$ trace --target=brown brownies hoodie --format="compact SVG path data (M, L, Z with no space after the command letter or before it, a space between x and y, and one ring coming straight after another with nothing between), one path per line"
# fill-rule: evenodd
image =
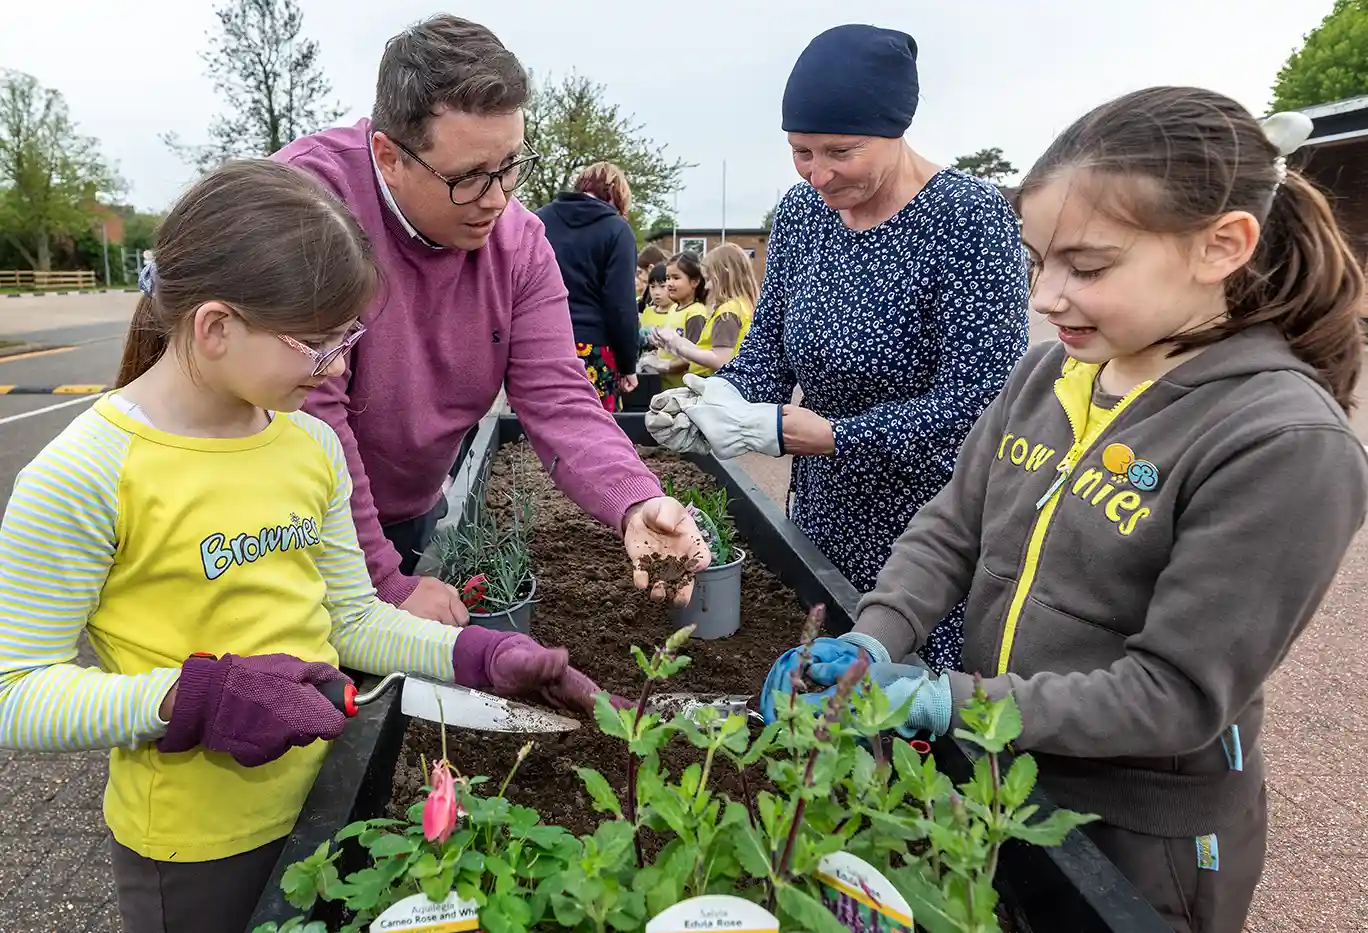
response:
M897 659L924 643L929 630L968 592L963 670L980 673L991 697L1015 693L1025 725L1017 747L1037 757L1042 785L1061 806L1089 812L1128 830L1172 837L1212 833L1253 802L1264 780L1258 741L1264 709L1263 686L1320 604L1368 507L1368 458L1338 405L1271 324L1232 336L1118 400L1094 389L1098 367L1069 359L1060 344L1037 346L1019 363L1004 391L978 421L962 449L950 483L914 517L858 611L855 630L876 637ZM972 677L955 672L950 679L957 709L973 691Z

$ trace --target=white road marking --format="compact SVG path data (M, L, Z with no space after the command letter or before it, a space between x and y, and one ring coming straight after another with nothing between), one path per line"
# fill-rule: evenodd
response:
M101 396L86 396L58 403L34 410L0 418L0 425L6 424L41 415L61 409L81 404L91 404ZM17 398L18 396L8 396Z

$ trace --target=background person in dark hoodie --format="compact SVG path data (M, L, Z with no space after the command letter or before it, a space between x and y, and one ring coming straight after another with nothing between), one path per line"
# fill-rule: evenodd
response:
M907 729L945 733L974 688L971 675L952 672L934 680L908 666L887 664L918 646L949 607L968 595L963 671L980 672L989 696L1016 695L1024 731L1016 745L1036 757L1041 785L1062 805L1102 817L1084 829L1179 932L1240 933L1263 863L1267 822L1262 748L1263 686L1318 608L1368 508L1368 458L1346 420L1364 351L1357 320L1364 296L1364 274L1322 195L1284 162L1311 130L1303 114L1277 114L1261 127L1243 107L1213 91L1154 87L1105 104L1065 131L1027 176L1019 192L1024 239L1033 261L1032 306L1059 328L1061 343L1033 347L966 441L948 487L915 516L858 612L853 633L819 643L809 677L827 685L864 647L895 700L912 699ZM782 690L795 663L792 651L776 665L770 686Z
M601 162L586 167L576 180L573 191L559 193L554 201L535 212L544 224L569 294L569 305L576 349L607 411L621 411L621 396L636 389L635 371L638 348L638 318L635 273L635 238L625 217L630 205L630 188L622 171L613 163Z

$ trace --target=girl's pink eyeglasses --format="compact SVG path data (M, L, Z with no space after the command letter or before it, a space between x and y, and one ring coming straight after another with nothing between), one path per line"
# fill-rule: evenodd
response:
M358 322L341 340L337 345L322 351L316 349L294 338L284 334L276 334L280 339L297 351L313 360L315 364L312 376L317 377L323 375L335 359L356 344L366 331L366 327Z

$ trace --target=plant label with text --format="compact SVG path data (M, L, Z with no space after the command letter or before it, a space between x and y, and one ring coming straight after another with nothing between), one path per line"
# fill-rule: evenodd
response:
M415 894L401 900L391 906L372 922L369 929L370 933L471 933L479 930L478 905L473 901L461 899L454 891L445 901L438 903L431 900L424 894Z
M824 858L819 864L816 878L821 885L823 903L841 923L856 933L911 933L913 922L911 907L885 876L869 863L849 853L838 852Z
M656 916L646 925L646 933L779 933L778 920L761 906L732 895L705 895L683 901L672 906Z

